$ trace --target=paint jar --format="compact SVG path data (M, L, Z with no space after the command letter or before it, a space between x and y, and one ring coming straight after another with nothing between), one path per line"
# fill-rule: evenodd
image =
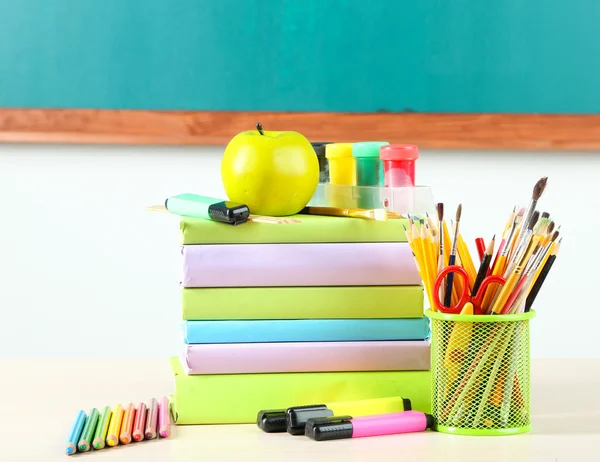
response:
M332 143L325 146L329 169L329 180L330 184L345 185L356 185L356 173L355 160L352 155L352 143Z
M380 157L383 162L384 176L384 186L393 188L396 187L411 187L415 185L415 163L418 158L418 146L407 144L391 144L380 147Z
M380 147L390 144L387 142L359 142L353 144L352 152L356 165L356 186L384 186L383 165L380 156Z
M317 156L319 164L319 173L320 171L319 179L319 183L329 183L329 171L328 162L326 157L326 153L325 146L331 142L312 142L311 144Z

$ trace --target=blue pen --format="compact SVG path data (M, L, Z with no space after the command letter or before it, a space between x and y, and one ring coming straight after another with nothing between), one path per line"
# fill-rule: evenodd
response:
M459 204L456 214L456 221L451 251L449 258L449 266L455 265L456 261L457 248L459 231L459 227L460 219L462 211L462 204ZM449 307L451 306L451 301L454 273L450 272L447 277L445 294L444 301L444 306Z
M84 427L87 417L87 416L83 410L80 410L73 425L73 426L68 438L66 448L66 454L71 455L75 454L77 450L77 445Z

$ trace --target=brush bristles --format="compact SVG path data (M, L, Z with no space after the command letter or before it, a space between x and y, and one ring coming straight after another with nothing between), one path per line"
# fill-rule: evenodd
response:
M532 216L530 223L528 223L527 229L529 230L533 230L533 229L536 224L538 220L540 215L539 211L535 211Z
M534 201L538 201L542 195L546 187L548 178L544 177L539 180L538 181L534 187L533 192L532 198Z
M549 234L550 234L554 231L555 225L555 224L552 220L548 226L546 233Z
M547 212L543 212L542 214L542 218L547 218L545 219L549 218L550 214Z
M441 222L443 221L444 213L444 204L442 203L438 203L436 206L438 218L438 221Z
M462 211L462 204L459 204L457 208L456 215L456 221L457 223L460 222Z
M523 207L518 210L517 216L522 217L524 216L525 212L526 209Z
M373 216L374 220L379 221L387 221L388 219L388 214L386 209L375 209L373 212Z
M551 242L553 242L558 238L559 234L558 230L557 232L556 230L552 235Z

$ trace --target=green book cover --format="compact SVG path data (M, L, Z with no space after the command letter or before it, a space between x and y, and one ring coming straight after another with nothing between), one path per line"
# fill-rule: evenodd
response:
M404 219L391 219L385 222L355 218L320 216L300 214L289 217L301 221L300 223L278 224L249 222L238 226L234 226L209 220L187 217L181 217L180 224L181 243L185 245L200 244L270 243L369 242L408 242L403 226L408 226L408 221Z
M182 314L184 320L245 320L268 319L352 319L387 318L418 318L424 316L424 295L422 286L340 286L338 287L270 287L228 288L190 288L182 289Z
M173 398L173 413L176 423L182 425L213 424L255 424L259 410L287 408L296 405L348 401L396 396L410 399L414 410L430 413L431 409L431 371L353 372L282 373L270 374L197 375L186 375L183 369L179 358L173 356L170 360L175 380L175 392Z

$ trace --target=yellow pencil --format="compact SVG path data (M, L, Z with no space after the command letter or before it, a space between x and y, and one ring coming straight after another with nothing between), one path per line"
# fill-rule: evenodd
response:
M466 270L469 277L469 293L472 291L474 283L477 277L477 273L472 259L468 248L461 235L459 233L458 242L458 252L462 263L465 270Z
M492 305L491 310L491 314L501 314L504 305L519 281L523 269L531 255L535 250L532 246L532 240L530 240L525 251L521 251L522 257L517 256L518 262L514 269L509 276L505 284L500 291L498 296Z
M433 302L432 293L423 266L423 262L421 256L421 251L419 243L415 243L413 238L408 238L409 244L413 253L417 270L424 284L425 288L430 304L431 310L436 312L437 310ZM413 236L418 233L416 232L416 228L409 232L405 227L406 236ZM411 222L411 225L414 226L414 223Z
M112 416L108 430L106 441L107 445L112 447L118 445L119 441L120 431L123 418L124 414L124 410L121 404L117 404L113 410Z
M473 323L467 322L457 323L452 327L452 332L448 341L448 345L446 349L444 360L444 366L447 370L446 395L458 377L461 367L463 359L467 356L467 350L470 343L472 332L472 327ZM466 315L470 315L474 314L474 307L470 302L466 302L460 314Z
M556 244L556 240L560 232L555 231L549 239L548 238L549 242L545 245L543 257L535 273L535 275L532 281L530 288L532 288L535 284L542 271Z

